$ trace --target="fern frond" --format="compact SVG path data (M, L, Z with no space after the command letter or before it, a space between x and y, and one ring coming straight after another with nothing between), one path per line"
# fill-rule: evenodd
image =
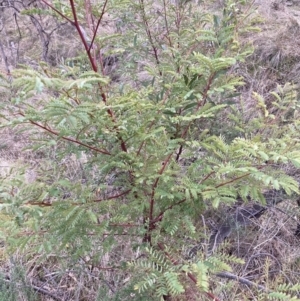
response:
M184 293L185 290L183 286L179 281L178 277L178 273L172 272L166 272L164 273L164 277L166 280L167 286L172 295L178 295L182 293Z

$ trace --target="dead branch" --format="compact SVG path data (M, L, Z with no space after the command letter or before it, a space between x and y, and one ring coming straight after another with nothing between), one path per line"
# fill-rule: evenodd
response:
M256 288L265 292L270 292L267 288L261 285L255 283L242 277L236 275L229 272L221 272L214 275L221 278L225 278L237 281L248 286L252 287L256 287Z
M31 284L27 284L28 287L33 289L35 291L39 293L52 298L53 300L58 301L64 301L64 298L62 298L51 292L42 287L40 287L36 285ZM5 279L2 280L7 283L11 283L13 282L8 275L7 277L6 275ZM18 284L17 284L17 286L22 286Z

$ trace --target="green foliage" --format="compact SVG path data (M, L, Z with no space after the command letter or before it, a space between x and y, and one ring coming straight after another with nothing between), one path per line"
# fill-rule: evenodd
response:
M284 190L287 194L298 193L298 182L282 170L279 165L288 164L299 168L300 158L298 131L298 105L295 93L291 90L272 94L273 103L270 109L261 95L254 94L258 113L248 122L236 92L244 81L231 70L238 63L245 60L251 51L250 47L239 45L239 35L253 29L246 24L240 25L241 20L246 23L243 14L238 14L239 1L228 0L220 14L213 14L203 6L190 3L158 2L157 12L153 12L153 2L110 1L107 8L120 24L116 25L123 34L95 36L94 47L99 58L86 48L91 70L83 72L79 60L69 65L53 67L41 65L35 71L25 67L15 70L13 83L14 95L10 103L3 103L3 115L9 127L24 131L31 139L28 150L41 150L43 156L36 168L36 179L29 184L19 166L1 180L1 209L10 217L8 221L10 236L6 241L14 248L44 254L54 254L68 265L88 256L96 267L111 253L121 254L120 271L129 274L133 294L140 299L179 295L182 299L189 286L188 281L193 281L199 294L206 294L210 288L211 275L221 271L231 271L231 263L243 263L240 259L229 256L198 258L196 262L189 262L181 257L187 237L199 237L196 226L197 219L208 208L217 208L223 204L233 204L238 197L265 203L263 192L269 189ZM113 82L103 65L106 50L107 56L119 54L120 82ZM60 18L71 18L75 10L63 1L53 1L55 8L61 12ZM79 2L76 17L83 23L84 6ZM106 262L106 269L114 269L118 261L114 259ZM284 300L284 293L273 293L268 297ZM98 4L93 8L97 17L102 7ZM79 24L75 23L76 31L81 32ZM118 250L126 244L126 252Z
M34 301L38 300L38 296L31 287L27 284L25 279L24 272L19 266L15 266L10 276L10 280L6 275L0 275L0 301L15 301L19 300Z
M293 297L285 293L275 292L268 294L269 300L288 300L295 301L293 300L297 301L300 300L300 299L295 296L293 296Z

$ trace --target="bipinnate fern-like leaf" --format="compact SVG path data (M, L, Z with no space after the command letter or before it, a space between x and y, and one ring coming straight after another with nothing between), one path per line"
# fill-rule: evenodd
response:
M170 265L169 260L163 252L155 250L151 247L147 247L146 250L149 254L150 260L156 264L158 268L159 267L166 268Z
M283 284L279 284L276 288L277 291L299 291L300 289L300 283L294 285L292 284L285 283Z
M268 299L271 300L277 300L282 301L280 300L287 301L299 301L300 299L298 297L294 296L292 296L288 294L281 292L273 292L268 294Z
M152 274L149 274L145 277L144 277L142 281L140 281L134 285L134 290L136 290L140 292L143 292L150 288L152 288L156 282L158 277L155 273L150 273Z
M193 264L192 266L192 270L196 277L197 281L197 286L203 291L208 291L209 287L209 275L208 277L209 267L204 263L199 261L199 262Z
M180 283L178 278L179 274L174 272L169 271L164 273L164 277L166 281L166 283L170 293L173 295L178 295L184 292L185 290L182 284Z

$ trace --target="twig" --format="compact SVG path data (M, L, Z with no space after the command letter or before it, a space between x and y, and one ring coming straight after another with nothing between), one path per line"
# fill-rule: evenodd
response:
M37 292L49 297L56 301L64 301L64 299L41 287L39 287L35 285L31 284L27 284L26 286L31 288ZM10 283L11 285L12 281L9 276L6 276L5 279L1 279L5 282L8 283ZM21 287L23 285L17 284L15 284L19 287Z
M127 194L132 190L130 189L127 190L118 194L107 197L106 198L93 200L92 202L100 202L108 200L115 199Z
M103 16L105 12L105 9L107 5L108 0L105 0L104 4L103 4L101 13L97 23L95 31L94 31L90 46L88 50L90 53L90 51L93 46L94 41L96 37L98 29L101 23Z
M221 278L225 278L237 281L241 283L249 286L258 288L258 289L263 291L266 292L271 292L267 288L261 285L255 283L242 277L236 275L229 272L221 272L214 275Z
M265 256L270 257L276 262L282 272L282 268L281 264L277 258L273 255L269 253L258 253L253 255L248 259L248 260L244 268L244 271L246 271L248 267L249 264L253 258Z
M156 64L159 70L159 75L162 76L162 72L160 69L160 61L158 56L158 52L157 48L154 44L153 38L150 29L150 27L147 20L147 16L145 11L145 7L144 0L139 0L140 5L142 14L143 22L144 22L143 25L145 25L145 30L147 35L155 57Z
M83 146L91 150L107 155L112 155L106 150L98 149L98 148L88 145L82 142L75 139L63 136L61 138L59 132L57 132L51 129L36 122L32 120L29 120L30 123L37 126L54 135L59 137L64 140ZM24 116L24 115L20 113L20 115Z
M45 200L40 202L36 201L27 201L24 205L36 206L43 207L50 207L54 204L46 200ZM115 195L110 196L106 198L93 200L91 202L95 203L98 202L106 201L114 199L116 199L127 194L132 190L130 189ZM84 204L80 203L72 202L71 205L75 206L79 206ZM0 204L2 204L5 202L1 201L0 200Z
M49 45L51 37L43 28L39 21L32 15L29 15L30 18L33 25L36 29L40 38L42 46L43 51L42 52L42 58L45 62L49 63L47 58L49 49Z
M171 209L175 206L179 205L184 202L186 201L186 199L182 199L182 200L176 203L171 205L159 213L158 216L151 221L151 225L154 226L157 222L161 221L166 211Z
M5 54L3 46L1 40L0 42L0 50L5 66L7 75L9 76L7 77L11 77L10 68L9 70L8 60L6 54Z
M44 0L39 0L41 1L47 6L49 7L63 18L65 19L72 24L73 24L73 21L67 17L53 6L51 4Z
M207 237L207 229L205 219L203 215L204 214L201 214L201 218L203 223L204 229L204 237ZM206 246L208 246L206 242L205 247L205 252L203 253L207 254L208 252L208 247Z

